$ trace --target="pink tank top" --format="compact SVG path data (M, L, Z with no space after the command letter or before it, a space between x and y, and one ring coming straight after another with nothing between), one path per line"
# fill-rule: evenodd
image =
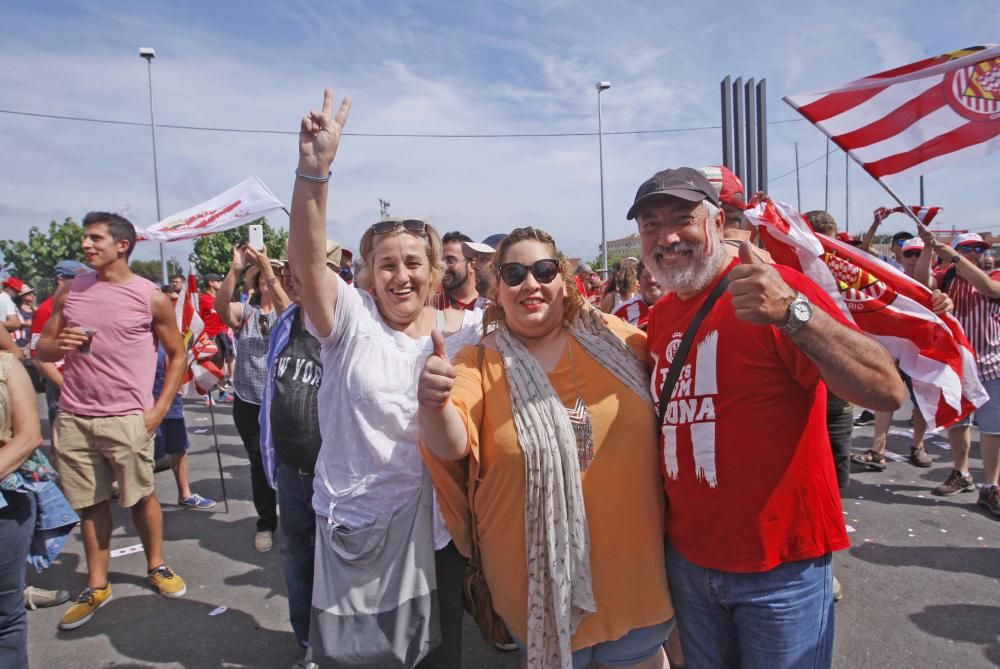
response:
M66 327L87 327L95 330L90 353L70 353L65 355L64 380L59 405L65 411L88 416L115 416L140 413L153 406L152 390L156 363L150 299L156 285L138 275L123 284L97 280L96 272L76 277L64 304L63 314Z

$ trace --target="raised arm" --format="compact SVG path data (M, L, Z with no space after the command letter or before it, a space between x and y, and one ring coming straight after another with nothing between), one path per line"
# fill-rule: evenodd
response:
M259 272L261 293L269 296L276 313L280 315L292 302L284 290L279 279L275 276L273 267L265 249L258 251L248 246L245 250L246 258L257 266Z
M1000 298L1000 283L992 278L969 259L964 257L952 247L934 239L933 244L933 252L943 258L946 267L954 267L957 275L965 279L979 292L990 298Z
M840 323L820 308L816 307L807 323L789 336L796 346L815 363L830 391L843 399L877 411L895 411L902 403L906 389L891 357L884 347L873 339ZM782 324L787 316L787 310L796 293L772 266L757 262L751 252L749 243L744 242L740 250L741 264L731 270L729 291L733 294L732 303L737 318L762 326Z
M233 245L233 261L214 298L213 307L226 327L237 329L242 325L243 311L243 304L238 301L233 302L233 296L235 289L236 283L246 266L246 259L243 248Z
M880 208L875 210L872 223L866 232L864 233L860 247L863 250L870 253L873 240L881 223L891 212L885 208Z
M299 158L290 213L290 229L288 255L297 290L303 306L318 335L323 338L331 333L336 309L337 289L336 278L326 271L326 215L330 168L336 155L342 130L346 122L351 105L350 97L344 99L336 116L332 116L332 91L326 88L321 112L312 111L302 119L299 138Z

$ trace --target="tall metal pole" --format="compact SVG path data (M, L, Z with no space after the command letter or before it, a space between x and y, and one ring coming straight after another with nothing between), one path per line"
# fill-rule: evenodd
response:
M162 220L158 178L158 169L156 127L152 80L151 63L156 56L155 50L151 48L139 48L140 57L146 60L147 66L149 98L152 136L153 159L157 222ZM160 241L159 248L160 252L162 284L166 285L169 281L167 263L165 253L165 244Z
M744 140L744 113L743 84L742 77L738 77L732 84L733 98L733 126L734 132L733 141L734 153L733 170L740 179L744 181L746 174L744 167L744 151L745 147Z
M758 160L757 181L757 190L766 193L768 189L767 148L767 125L766 102L766 79L762 79L757 84L756 97L757 119L757 156Z
M797 208L801 213L802 208L801 201L799 166L799 157L798 144L796 141L794 144L795 170L796 180Z
M732 151L732 127L731 94L731 81L728 75L721 81L721 114L722 136L722 164L726 167L731 169L733 164Z
M756 173L757 168L756 145L756 129L755 125L756 111L754 78L750 78L745 84L745 120L746 124L745 135L746 148L745 157L745 170L746 176L744 184L748 198L758 191Z
M601 225L602 255L605 277L607 277L608 269L608 260L606 234L604 193L603 158L603 140L602 119L601 92L611 87L610 82L604 81L596 83L598 109L599 143L600 196L601 208Z
M924 206L925 204L924 176L922 174L919 178L919 202L920 206Z
M826 141L825 170L825 186L824 207L824 211L829 211L829 166L830 144L830 140L827 136Z

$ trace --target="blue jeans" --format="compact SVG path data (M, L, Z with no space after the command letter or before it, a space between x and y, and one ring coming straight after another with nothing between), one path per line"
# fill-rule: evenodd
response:
M702 568L686 560L668 543L667 561L669 581L687 664L692 669L731 667L745 669L807 669L831 667L834 631L831 554L808 560L785 563L763 573L734 573Z
M290 621L297 640L304 647L308 647L313 583L315 539L315 515L311 503L313 492L313 475L279 462L277 474L277 500L280 508L282 529L280 537L281 561L287 587Z
M27 556L35 525L36 503L34 495L24 493L3 491L8 505L0 511L0 590L0 667L19 668L28 667L27 646L27 622L23 594L27 564Z

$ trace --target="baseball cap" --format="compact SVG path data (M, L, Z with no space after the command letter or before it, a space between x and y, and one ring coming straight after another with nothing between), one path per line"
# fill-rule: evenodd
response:
M955 236L952 240L952 246L955 250L964 245L985 245L986 243L978 233L964 233Z
M3 286L8 287L20 293L24 285L22 281L15 277L9 277L4 281Z
M19 297L34 292L34 288L26 283L22 283L22 287L19 289L18 294Z
M54 276L66 279L73 278L77 275L84 272L89 271L86 265L74 260L66 259L57 263L54 268Z
M745 204L745 188L739 177L728 168L721 165L705 166L699 169L714 188L721 203L741 207Z
M720 205L719 196L716 190L702 172L696 169L688 167L681 167L674 169L667 169L656 173L642 184L637 190L633 204L627 214L627 219L631 220L635 218L637 211L642 204L658 197L669 196L675 197L692 202L699 202L707 199L716 206Z
M920 250L924 249L925 245L922 239L915 237L904 241L901 245L901 251L904 252L911 250Z
M901 231L894 234L891 239L893 245L900 245L906 240L914 238L914 236L911 232Z
M222 281L222 277L216 273L208 273L203 276L204 281Z
M472 242L463 242L462 246L464 254L470 255L475 254L494 254L502 241L506 238L507 234L503 233L497 233L489 236L480 243Z

